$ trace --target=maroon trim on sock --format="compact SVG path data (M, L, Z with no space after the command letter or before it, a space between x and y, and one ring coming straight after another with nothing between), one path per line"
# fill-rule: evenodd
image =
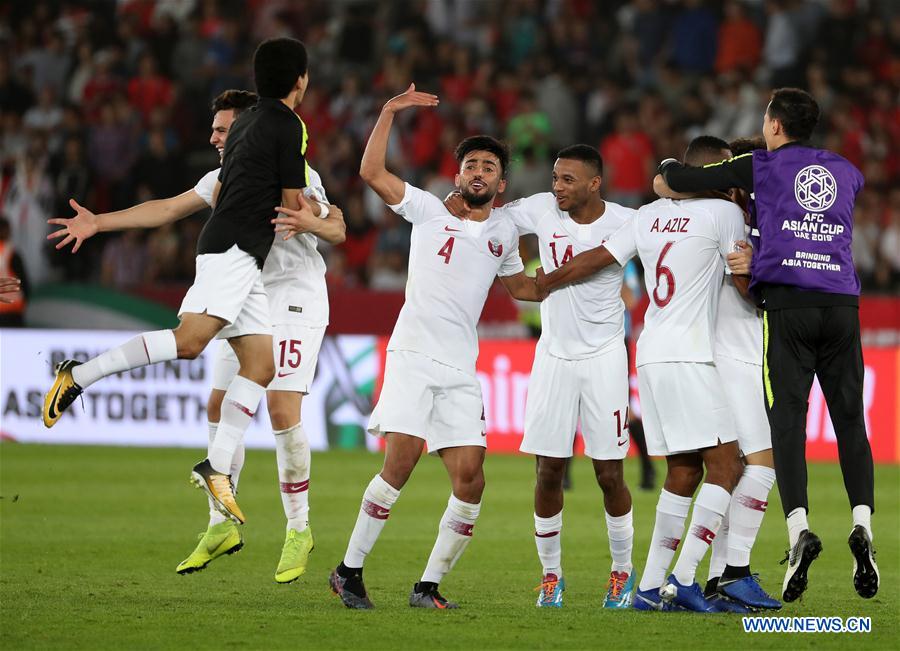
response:
M540 532L535 531L535 537L542 538L548 538L556 536L560 533L559 531L555 531L543 533L538 533Z
M280 489L282 493L291 494L301 493L308 490L309 480L298 482L280 482Z
M759 500L751 496L744 494L739 494L737 497L738 502L742 505L750 509L762 512L766 512L768 503L768 501Z
M390 509L375 503L367 499L364 499L362 505L362 509L366 514L375 519L382 520L387 520L390 514Z
M690 533L707 544L711 544L716 535L714 532L703 526L698 524L693 526Z
M449 520L447 524L448 528L461 535L471 537L473 534L474 524L465 523L458 520Z
M228 403L251 418L254 416L254 412L251 409L232 399L229 399Z
M660 542L661 546L670 550L673 551L677 550L678 545L680 544L681 540L680 538L668 537L664 537Z

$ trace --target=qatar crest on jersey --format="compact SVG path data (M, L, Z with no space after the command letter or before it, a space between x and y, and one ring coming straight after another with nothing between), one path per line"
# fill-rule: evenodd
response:
M503 246L501 242L496 238L491 238L488 242L488 248L491 253L496 257L500 257L503 252Z

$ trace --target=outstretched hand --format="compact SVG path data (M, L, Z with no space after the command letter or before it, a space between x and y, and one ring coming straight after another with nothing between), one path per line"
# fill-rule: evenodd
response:
M392 98L383 106L383 111L391 113L396 113L407 108L417 106L424 106L433 107L439 105L439 100L437 96L429 93L420 92L415 90L415 84L411 83L409 87L403 93Z
M53 218L48 220L48 224L63 226L60 230L54 231L47 236L48 240L64 238L61 242L57 243L55 247L58 251L74 241L74 245L71 252L76 253L83 242L97 233L99 229L97 216L89 210L77 203L74 199L69 199L69 205L77 212L73 218Z

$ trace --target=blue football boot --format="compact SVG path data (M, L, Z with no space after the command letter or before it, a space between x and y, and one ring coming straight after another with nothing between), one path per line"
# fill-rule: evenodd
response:
M672 573L664 585L660 590L660 594L663 601L690 611L706 613L712 612L712 607L703 594L703 591L699 584L695 582L689 585L681 585Z
M749 608L754 610L758 609L775 610L781 609L782 604L766 593L759 583L758 577L754 575L731 580L719 579L717 591L731 600L740 603Z

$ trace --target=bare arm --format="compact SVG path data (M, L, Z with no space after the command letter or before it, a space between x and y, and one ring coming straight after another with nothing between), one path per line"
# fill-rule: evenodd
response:
M318 202L308 199L300 193L297 198L300 206L297 210L281 206L274 208L280 215L272 220L276 232L285 234L283 239L288 239L297 233L309 232L332 244L339 244L346 240L346 227L341 209L334 205L330 205L328 214L324 219L315 214L316 209L321 210Z
M403 180L387 170L385 161L390 131L395 114L401 110L414 106L437 106L438 98L434 95L415 91L415 84L410 84L409 88L403 93L391 99L385 104L366 145L360 167L360 176L379 196L385 203L392 205L400 203L404 197L405 187Z
M550 291L562 285L578 281L588 277L617 261L605 246L599 246L579 254L556 270L545 276L539 272L536 281L539 289Z
M99 214L95 214L77 203L74 199L69 199L70 206L77 212L73 218L49 218L48 223L64 227L46 236L49 240L63 238L55 247L60 250L74 241L72 252L77 252L83 242L99 232L155 228L184 218L207 207L206 202L192 189L177 196L165 199L148 201L121 211Z
M735 243L738 250L728 254L726 261L732 273L731 277L735 287L744 299L754 304L756 303L749 291L749 287L751 279L750 274L750 268L752 260L752 248L745 242L739 241Z
M529 277L523 271L513 275L500 277L501 282L513 298L518 300L540 302L547 296L547 292L540 290L536 283L536 278Z

